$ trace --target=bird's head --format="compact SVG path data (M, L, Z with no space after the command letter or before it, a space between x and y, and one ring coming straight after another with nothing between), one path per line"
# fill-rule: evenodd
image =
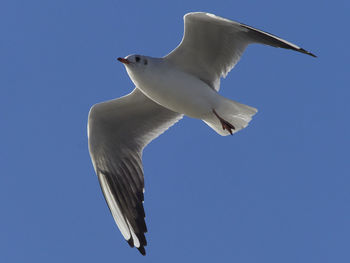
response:
M138 55L128 55L127 57L123 58L119 57L117 60L121 62L126 66L137 67L146 67L148 64L149 60L146 56Z
M135 85L138 85L137 81L138 82L148 76L148 74L150 70L152 58L146 56L138 55L129 55L124 58L119 57L118 60L119 61L123 63L126 69L128 74Z

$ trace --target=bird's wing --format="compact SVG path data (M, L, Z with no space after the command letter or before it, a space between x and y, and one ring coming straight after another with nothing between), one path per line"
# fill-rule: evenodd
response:
M147 230L144 218L145 216L143 205L144 177L143 179L142 154L143 148L150 142L157 137L182 118L182 115L169 110L157 104L145 96L139 89L135 88L133 92L128 95L118 99L108 101L94 105L90 111L88 121L88 127L89 149L91 158L103 192L107 203L117 225L125 239L128 241L129 245L137 247L142 254L145 254L146 239L144 234Z
M257 43L283 48L290 49L310 55L315 57L315 55L287 41L273 35L243 24L213 15L213 14L197 12L199 13L189 13L184 16L184 34L181 43L170 53L164 58L187 72L196 76L218 91L220 84L220 77L225 77L230 70L235 66L248 44Z

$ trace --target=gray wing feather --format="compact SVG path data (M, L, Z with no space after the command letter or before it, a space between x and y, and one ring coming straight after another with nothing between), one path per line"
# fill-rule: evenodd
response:
M89 114L88 125L89 150L92 161L107 203L117 225L125 239L127 240L130 246L136 246L142 254L145 254L144 246L147 244L145 234L147 230L145 222L145 214L143 206L144 194L144 182L142 162L142 153L143 149L147 144L166 130L183 117L182 115L169 110L157 104L143 95L141 91L135 88L133 92L128 95L121 98L97 104L92 107Z
M225 77L230 70L236 65L248 44L257 43L278 47L290 49L313 56L315 55L291 43L271 34L240 23L216 16L211 14L198 12L200 13L189 13L184 16L184 33L183 38L179 46L166 56L164 58L174 64L186 71L198 77L216 90L219 90L220 82L220 77Z

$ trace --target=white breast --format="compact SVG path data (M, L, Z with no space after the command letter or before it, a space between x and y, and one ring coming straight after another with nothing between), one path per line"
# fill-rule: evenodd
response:
M205 83L199 79L191 75L174 68L162 61L163 62L156 63L142 71L133 70L127 69L130 77L136 86L147 96L154 101L163 106L176 112L184 114L191 117L201 119L212 112L212 109L216 108L219 102L220 98L216 91L211 88Z

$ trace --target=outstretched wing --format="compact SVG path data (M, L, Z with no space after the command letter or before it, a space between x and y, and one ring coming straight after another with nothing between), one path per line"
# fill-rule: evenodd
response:
M143 148L151 141L156 138L180 119L182 115L169 110L157 104L141 93L136 87L133 92L128 95L118 99L108 101L94 105L89 112L88 127L89 149L92 161L107 203L116 223L122 234L131 247L135 246L144 256L145 252L144 246L147 244L144 234L147 230L144 218L145 216L143 205L144 177L143 178L142 155Z
M283 48L290 49L310 55L315 57L315 55L287 41L273 35L243 24L223 18L211 14L198 12L199 13L189 13L184 16L184 33L182 41L179 46L166 56L165 59L185 70L185 71L198 77L216 90L219 90L220 77L225 77L230 70L235 66L248 44L257 43Z

